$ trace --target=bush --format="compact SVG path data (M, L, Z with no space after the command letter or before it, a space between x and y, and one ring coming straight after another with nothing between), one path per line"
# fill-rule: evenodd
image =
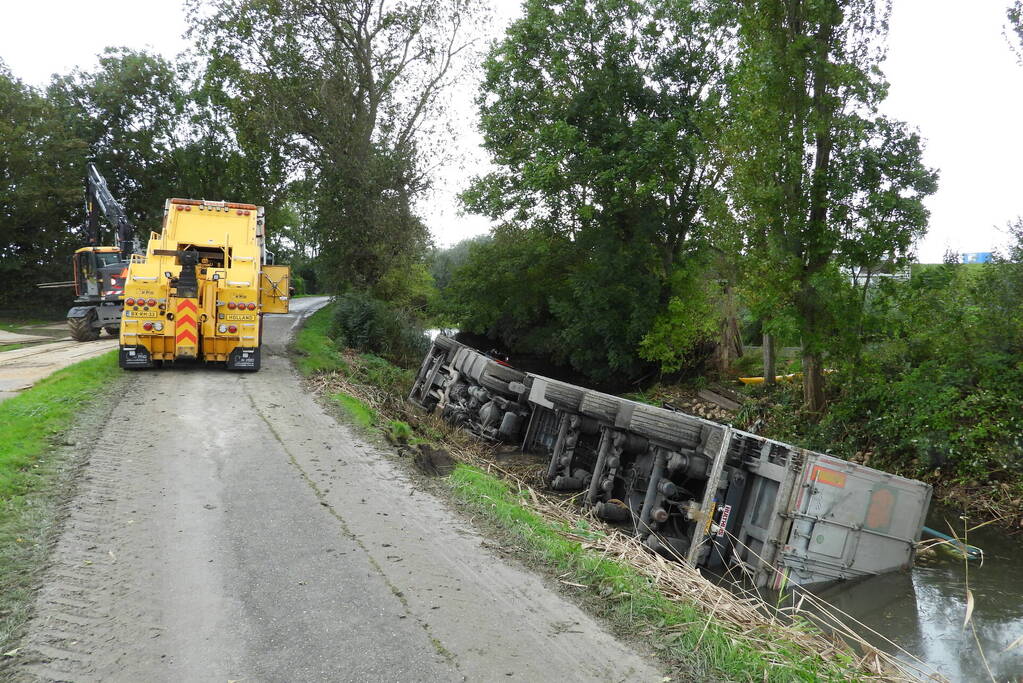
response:
M771 437L795 441L845 457L870 457L870 465L919 478L937 470L946 480L981 483L1006 478L1023 479L1023 466L1018 455L1023 449L1023 418L1018 407L1023 388L1023 317L1019 303L1023 295L1023 264L1018 251L1012 259L977 266L953 265L918 267L910 282L884 282L873 294L865 323L865 346L855 355L834 354L828 361L836 372L829 376L829 410L818 422L800 412L797 387L755 388L746 391L757 398L740 424L747 426L757 419L764 419Z
M338 298L335 308L332 335L340 345L376 354L402 367L418 366L429 345L429 341L415 318L407 312L393 309L384 302L374 298L365 292L350 292Z

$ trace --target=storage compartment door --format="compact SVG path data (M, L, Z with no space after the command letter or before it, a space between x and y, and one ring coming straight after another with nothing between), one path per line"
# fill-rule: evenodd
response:
M290 266L276 265L263 265L261 269L260 282L260 300L261 312L265 314L288 313L290 297Z

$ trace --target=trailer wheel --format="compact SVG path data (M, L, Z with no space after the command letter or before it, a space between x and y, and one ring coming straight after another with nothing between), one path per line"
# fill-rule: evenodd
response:
M699 445L702 425L696 418L650 406L638 405L635 410L630 421L629 430L646 437L679 447L693 449Z
M68 318L69 331L73 340L81 342L98 340L100 334L100 329L94 326L97 316L96 311L92 310L82 317L72 318Z
M461 345L452 338L439 333L438 336L433 340L433 344L439 348L443 349L447 351Z

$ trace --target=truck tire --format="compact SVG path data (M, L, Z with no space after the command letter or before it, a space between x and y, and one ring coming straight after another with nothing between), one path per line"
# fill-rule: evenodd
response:
M452 338L439 333L438 336L433 340L433 344L437 347L448 351L461 345Z
M119 337L119 327L115 326L106 326L103 328L105 332L106 331L109 336L114 337Z
M578 412L586 390L579 386L548 379L544 398L553 403L558 407L574 413Z
M100 329L94 326L97 316L96 312L92 310L82 317L70 318L67 319L71 336L75 341L84 342L97 340L100 335Z
M587 390L584 395L580 404L579 412L584 415L596 419L605 423L614 424L620 407L626 400L595 391Z
M699 445L702 426L698 419L663 409L645 405L638 405L633 413L629 426L629 430L643 436L672 446L676 448L694 449Z

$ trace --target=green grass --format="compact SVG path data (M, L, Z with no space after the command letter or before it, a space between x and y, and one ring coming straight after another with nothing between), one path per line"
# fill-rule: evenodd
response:
M414 443L417 441L414 437L414 432L411 426L405 422L398 420L389 420L387 423L387 432L392 441L403 443Z
M0 344L0 353L7 351L11 351L27 347L30 344L26 343L14 343L10 344Z
M502 481L474 467L458 464L451 477L454 494L510 535L538 564L553 570L562 578L587 587L599 610L621 632L631 634L657 634L654 640L646 639L684 673L687 680L755 680L788 681L849 680L858 674L818 658L806 659L799 655L795 645L776 639L776 653L781 652L784 662L772 661L752 644L728 632L696 605L670 600L659 591L648 578L628 566L586 549L579 543L564 536L563 531L522 505L525 498ZM587 524L581 520L573 531L587 535Z
M356 424L363 428L372 428L376 420L376 412L361 400L353 396L340 392L331 396L331 399L337 402L349 415Z
M292 347L298 354L296 364L300 371L307 376L320 372L343 370L348 367L336 345L329 335L333 314L333 303L320 309L307 318Z
M104 399L117 385L117 353L111 352L60 370L19 395L0 403L0 553L0 651L5 651L29 615L36 572L46 561L48 544L62 493L60 476L65 463L64 453L58 446L84 406L91 401Z

